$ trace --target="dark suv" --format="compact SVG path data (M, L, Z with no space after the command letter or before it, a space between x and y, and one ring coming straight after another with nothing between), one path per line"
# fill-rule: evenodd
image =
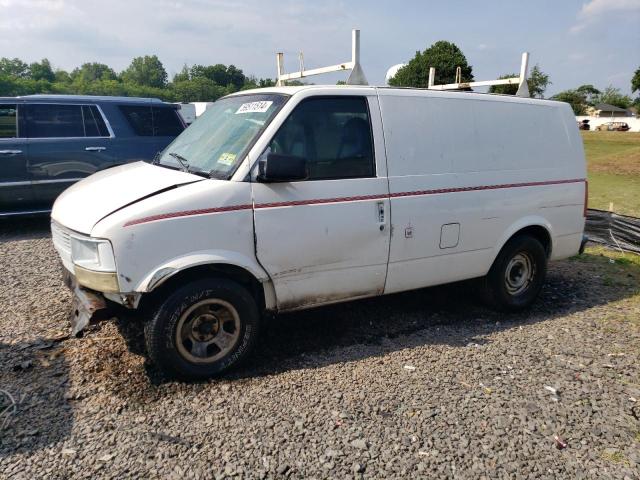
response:
M185 125L173 104L165 103L158 99L61 95L32 95L21 97L0 97L0 216L40 213L48 212L57 196L71 184L97 171L136 160L150 160L184 130Z

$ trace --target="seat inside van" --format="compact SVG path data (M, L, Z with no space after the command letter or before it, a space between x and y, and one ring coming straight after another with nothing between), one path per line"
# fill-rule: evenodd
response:
M299 106L290 116L279 130L271 144L271 150L275 153L305 158L308 165L310 179L325 179L369 177L375 175L371 132L367 110L327 108L326 102L308 101Z

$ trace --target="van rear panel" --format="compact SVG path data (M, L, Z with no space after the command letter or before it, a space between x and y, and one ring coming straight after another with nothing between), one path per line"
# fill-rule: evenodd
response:
M394 232L391 248L386 292L391 292L485 275L503 244L519 229L531 225L540 225L550 233L552 246L551 258L561 258L577 253L584 225L583 209L586 172L582 144L569 107L563 103L456 92L435 92L416 90L378 89L383 120Z

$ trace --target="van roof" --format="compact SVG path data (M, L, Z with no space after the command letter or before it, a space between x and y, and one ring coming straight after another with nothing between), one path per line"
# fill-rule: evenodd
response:
M24 100L30 100L59 102L108 102L131 103L164 103L163 101L157 98L132 97L116 96L73 95L63 94L34 94L32 95L28 95L13 97L0 97L1 101L15 100L19 99Z
M322 89L333 88L366 89L370 90L377 88L373 86L357 85L317 85L312 85L292 86L270 87L242 90L229 95L230 96L234 96L246 94L254 94L269 93L293 95L294 94L304 90Z
M263 94L267 93L293 95L299 92L307 90L330 90L334 92L336 89L345 90L351 90L355 92L365 90L381 90L391 92L411 92L415 95L423 94L429 96L444 98L461 98L476 99L481 98L485 100L520 103L534 103L540 105L556 105L565 103L551 100L530 98L504 94L498 94L479 92L472 92L449 90L436 90L424 88L410 87L400 87L365 85L305 85L299 86L270 87L238 91L228 96L234 96L248 94Z

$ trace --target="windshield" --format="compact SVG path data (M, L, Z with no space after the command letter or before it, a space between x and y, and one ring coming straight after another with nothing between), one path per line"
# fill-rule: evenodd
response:
M165 149L158 160L158 164L222 179L228 179L242 160L253 143L286 101L288 96L273 94L252 94L224 98L215 102L190 126Z

